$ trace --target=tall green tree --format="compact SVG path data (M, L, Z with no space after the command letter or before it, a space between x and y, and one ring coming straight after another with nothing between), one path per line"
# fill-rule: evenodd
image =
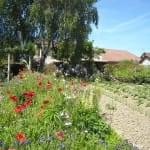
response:
M0 14L1 14L2 25L1 29L5 40L2 41L6 42L12 46L18 43L24 44L25 43L30 40L34 37L34 32L29 19L30 5L32 4L32 0L2 0L0 4L1 4ZM2 37L2 34L1 35Z
M0 29L1 33L0 36L2 40L0 42L2 47L14 47L18 45L25 47L25 43L36 41L39 42L43 51L43 62L49 52L50 52L56 56L58 56L74 63L79 63L82 57L86 57L84 56L87 55L92 54L92 50L88 49L89 54L85 50L85 44L88 39L88 36L92 30L91 28L91 24L95 24L97 27L98 21L98 15L96 7L93 5L99 0L38 0L0 0L0 17L1 25Z
M84 45L85 41L87 41L89 33L91 32L91 25L92 23L96 25L98 24L98 15L97 10L94 6L94 4L98 1L96 0L54 0L56 1L48 0L37 0L33 2L31 14L32 19L38 28L39 37L44 38L47 42L47 46L49 47L45 49L48 51L51 47L51 52L53 52L56 56L60 56L66 58L67 60L71 60L75 63L78 63L81 59L84 54ZM72 48L69 46L72 45Z

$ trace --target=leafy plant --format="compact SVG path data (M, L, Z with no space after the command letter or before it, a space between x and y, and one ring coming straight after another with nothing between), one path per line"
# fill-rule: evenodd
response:
M140 65L135 63L131 61L124 61L122 62L121 62L117 64L109 64L105 66L104 77L105 79L114 80L114 79L122 82L126 82L139 83L150 83L149 78L150 80L150 68L148 67L140 66Z

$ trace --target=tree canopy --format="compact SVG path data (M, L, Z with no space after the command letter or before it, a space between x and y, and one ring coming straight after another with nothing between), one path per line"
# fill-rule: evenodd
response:
M28 43L33 43L39 41L41 47L43 51L43 55L46 56L50 51L53 56L77 63L85 56L92 56L92 49L87 48L87 45L91 45L92 43L87 44L88 42L88 36L92 30L91 28L91 24L98 25L98 15L96 7L93 5L98 1L96 0L36 0L0 0L0 49L10 48L15 49L16 46L27 47Z

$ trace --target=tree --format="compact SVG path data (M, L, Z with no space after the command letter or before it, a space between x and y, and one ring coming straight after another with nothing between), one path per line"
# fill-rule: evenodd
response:
M35 41L39 43L41 47L43 56L41 60L41 66L49 52L53 55L74 63L74 64L79 63L82 57L86 55L92 54L92 49L88 49L88 54L85 48L85 43L87 42L89 33L92 31L91 24L98 25L98 15L97 10L94 6L97 0L40 0L0 0L0 20L2 23L0 30L1 31L0 38L4 40L0 40L0 47L10 48L14 51L14 46L20 48L21 45L21 50L25 49L26 45L30 42L34 43Z
M30 7L33 1L31 0L2 0L0 3L0 19L2 23L1 28L0 27L1 32L0 36L2 40L0 40L0 50L4 53L8 53L8 59L10 63L10 54L25 53L31 54L31 50L29 47L27 50L28 45L32 45L30 44L32 41L32 44L35 37L35 35L34 26L31 25L29 15L30 17ZM9 67L10 69L9 62L8 64L8 80L9 78ZM30 56L29 54L29 59L31 63L31 61Z
M74 63L78 63L81 59L83 54L84 54L84 43L88 38L88 36L91 31L91 25L93 22L96 26L98 23L98 17L97 10L93 5L98 1L96 0L54 0L56 1L50 0L42 0L37 0L33 2L32 8L31 15L33 19L35 26L38 26L39 36L40 38L44 39L47 43L47 48L44 48L45 54L47 54L49 49L51 49L51 53L52 53L56 56L60 56L68 60L72 60ZM72 48L69 46L72 45Z
M23 46L23 44L27 43L29 41L34 38L34 31L30 23L29 17L30 7L31 3L32 5L32 0L3 0L3 1L1 4L1 11L0 9L2 24L2 28L1 28L3 35L4 39L3 41L12 47L13 45L20 44Z

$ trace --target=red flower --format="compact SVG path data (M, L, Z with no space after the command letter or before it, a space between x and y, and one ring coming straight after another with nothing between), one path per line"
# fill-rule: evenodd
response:
M21 143L25 142L26 141L26 137L24 133L23 132L20 132L16 133L16 140L20 142Z
M33 97L34 95L35 97L35 92L31 91L27 91L22 94L26 97L25 98L29 99Z
M26 107L22 105L18 105L14 108L14 112L18 113L23 111L25 108Z
M18 113L23 111L25 109L32 104L32 100L26 100L25 102L15 107L14 112Z
M27 100L23 103L26 107L31 105L32 104L32 100L30 99L28 100Z
M14 95L9 97L11 98L10 99L14 102L18 101L18 97Z
M64 132L63 131L59 131L55 133L55 136L58 138L56 139L63 140L64 138Z
M46 87L48 89L52 87L52 83L49 81L48 80Z
M38 86L39 88L42 87L42 82L40 81L38 81Z

